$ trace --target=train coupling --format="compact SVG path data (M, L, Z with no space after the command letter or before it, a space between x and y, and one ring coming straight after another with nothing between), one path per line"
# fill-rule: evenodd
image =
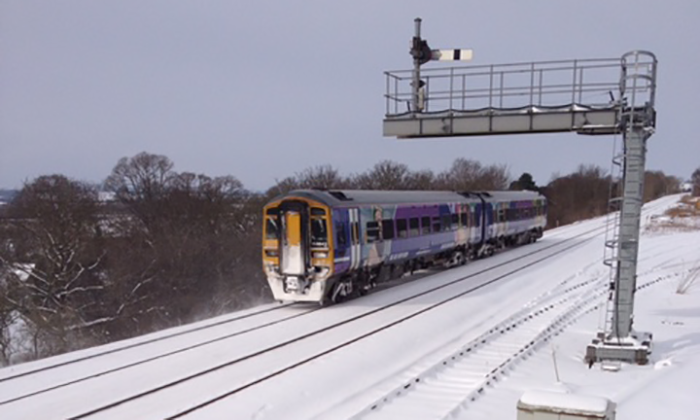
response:
M304 293L309 287L310 281L300 276L285 276L283 284L283 288L285 293Z

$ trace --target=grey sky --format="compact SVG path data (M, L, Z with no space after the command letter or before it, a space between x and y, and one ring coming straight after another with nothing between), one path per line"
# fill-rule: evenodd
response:
M423 34L433 48L474 48L476 64L619 56L632 49L652 50L659 59L657 132L649 142L648 167L686 178L700 163L700 141L697 134L700 57L700 4L697 0L639 1L432 1L286 1L0 0L0 187L20 187L22 182L43 174L60 173L80 180L102 181L120 158L144 151L168 155L179 170L215 175L235 175L250 189L265 189L279 179L314 165L330 163L346 174L361 171L386 158L407 164L413 169L445 170L457 156L508 165L514 179L525 170L531 172L539 184L546 183L554 172L569 173L580 163L594 163L609 168L612 138L567 134L401 141L382 137L384 70L410 68L409 44L415 16L423 17Z

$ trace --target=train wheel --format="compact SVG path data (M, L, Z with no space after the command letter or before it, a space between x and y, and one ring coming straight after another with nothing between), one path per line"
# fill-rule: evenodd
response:
M464 252L460 250L458 250L453 252L450 258L450 259L445 262L445 267L448 268L454 267L459 265L463 265L465 263Z
M347 281L338 281L333 288L330 297L330 301L335 304L340 303L346 300L353 295L353 284L351 280Z

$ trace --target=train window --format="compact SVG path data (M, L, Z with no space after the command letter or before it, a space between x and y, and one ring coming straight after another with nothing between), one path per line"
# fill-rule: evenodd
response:
M454 230L458 229L459 225L459 215L457 214L452 214L451 216L452 230Z
M266 214L272 216L278 216L279 214L279 208L269 208L268 210L267 208Z
M318 208L311 208L311 215L314 216L324 216L326 215L326 211L324 209Z
M468 220L469 218L467 213L461 213L460 218L461 216L461 221L462 227L467 227L468 225Z
M421 220L421 234L424 235L430 234L431 228L430 217L422 217Z
M385 219L387 220L382 220L382 235L384 240L390 240L394 238L394 223L393 219Z
M409 223L409 236L417 236L420 234L419 227L419 219L417 218L410 218Z
M279 231L276 218L268 217L266 218L265 237L266 239L277 240L279 239Z
M397 233L398 238L406 238L407 236L407 223L406 219L397 219L396 221Z
M326 247L328 243L327 234L326 220L319 218L311 218L311 247Z
M337 222L335 225L337 243L339 247L345 247L347 244L347 235L344 224L341 222Z
M451 230L451 220L452 220L450 215L444 215L441 218L442 231L447 231Z
M367 243L372 243L380 240L380 229L378 221L371 221L366 223L366 235Z
M433 217L433 229L432 229L434 233L438 233L441 231L441 227L440 218L438 217Z
M498 221L500 222L504 222L506 221L505 216L505 211L504 209L500 209L498 212Z

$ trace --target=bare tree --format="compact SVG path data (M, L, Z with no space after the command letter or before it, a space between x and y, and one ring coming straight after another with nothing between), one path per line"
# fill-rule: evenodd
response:
M349 187L348 179L341 176L337 170L329 165L322 165L309 168L297 173L292 177L288 177L276 182L276 185L268 189L265 195L269 198L282 194L285 194L295 189L340 189Z
M9 206L5 229L11 244L0 251L0 260L3 265L23 274L23 276L7 276L15 293L4 296L34 329L37 339L36 353L54 354L75 348L75 337L88 338L81 334L94 325L100 317L99 297L108 292L100 272L105 255L100 244L101 233L97 215L98 205L96 190L82 183L73 181L59 175L41 176L25 186Z
M104 183L106 189L115 193L117 200L126 205L132 214L143 223L146 229L154 229L157 224L156 216L163 210L164 200L171 182L175 175L172 169L174 164L165 156L143 152L131 158L121 158Z
M548 223L550 227L572 223L576 221L601 215L607 213L611 180L606 171L596 165L580 165L577 171L571 174L553 180L542 190L548 199Z
M646 171L644 181L644 201L647 202L672 193L679 192L681 180L676 177L666 175L663 171Z
M18 315L17 309L9 298L12 294L9 288L10 281L9 277L11 274L6 265L0 263L0 366L5 366L10 364L12 353L13 338L12 329Z
M396 190L407 189L411 173L407 165L388 160L384 160L376 164L368 171L354 176L352 182L355 188L373 190Z
M405 183L406 189L413 190L430 190L434 188L435 180L435 176L433 172L429 170L422 170L418 171L412 172L407 176Z
M492 190L501 190L506 189L510 178L507 169L504 165L490 165L485 167L477 161L461 158L457 158L453 163L450 169L438 175L437 180L437 185L439 189L445 189L457 191Z
M322 165L307 169L296 174L295 178L297 187L308 189L312 188L327 189L338 189L345 188L347 183L346 179L343 178L336 169L329 165Z
M164 156L140 154L131 159L121 159L106 183L115 192L122 208L123 217L114 217L114 233L111 243L110 277L118 280L124 317L133 320L129 330L144 331L187 322L206 313L210 315L242 307L248 294L252 293L258 298L254 282L260 282L262 271L259 266L262 200L254 200L256 196L244 190L240 181L231 176L213 178L200 174L174 172L172 163ZM332 182L338 175L328 167L320 167L297 176L309 185L318 181ZM128 331L121 329L112 333L122 336Z
M700 166L699 168L695 170L691 176L691 182L693 186L693 195L696 196L700 196Z

